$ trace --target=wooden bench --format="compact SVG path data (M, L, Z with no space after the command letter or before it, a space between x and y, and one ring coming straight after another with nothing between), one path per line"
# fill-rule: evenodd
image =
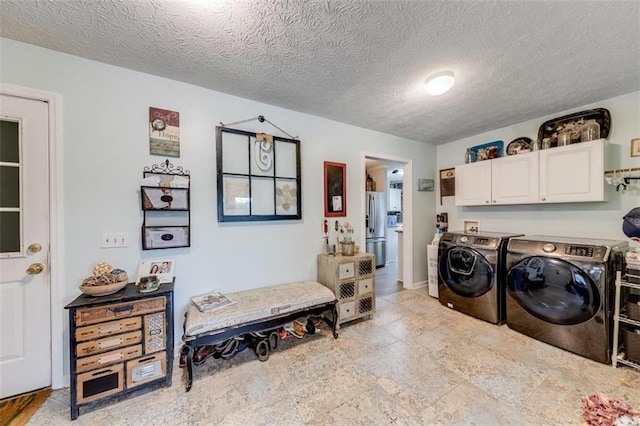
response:
M192 304L185 314L183 344L180 353L180 366L186 366L188 373L186 391L191 390L193 379L193 364L199 365L209 357L229 359L248 347L252 347L261 361L267 361L270 352L277 348L279 338L278 333L284 325L301 317L320 316L331 325L334 338L338 338L337 327L337 299L332 291L318 282L305 281L253 289L227 294L236 303L218 310L206 313L201 312ZM326 316L327 311L332 315L330 321Z

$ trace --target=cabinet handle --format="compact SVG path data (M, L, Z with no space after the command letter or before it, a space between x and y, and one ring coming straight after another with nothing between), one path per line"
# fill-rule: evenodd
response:
M494 203L496 203L496 200L491 201Z
M488 204L489 202L489 200L486 200L485 203Z
M540 200L545 201L546 201L546 198L543 198Z

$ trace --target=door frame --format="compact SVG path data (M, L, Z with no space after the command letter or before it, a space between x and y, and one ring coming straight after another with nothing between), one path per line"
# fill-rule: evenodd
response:
M52 388L56 389L64 387L68 384L68 378L64 374L64 343L66 339L62 338L64 333L64 294L64 226L63 203L63 157L62 134L62 97L56 93L3 83L0 83L0 93L7 95L41 101L48 103L48 134L49 192L49 257L50 282L51 334L50 338L51 346L51 380Z
M365 188L366 170L366 161L367 157L396 162L403 163L403 209L402 213L403 225L403 244L402 248L403 252L403 289L417 289L421 285L415 285L413 279L414 275L413 266L413 234L412 230L413 226L413 189L412 166L412 160L410 159L392 156L386 154L367 152L361 152L361 157L360 188ZM366 191L361 191L361 207L365 212L366 198ZM361 243L361 247L365 247L365 235L363 234ZM364 219L364 212L362 216Z

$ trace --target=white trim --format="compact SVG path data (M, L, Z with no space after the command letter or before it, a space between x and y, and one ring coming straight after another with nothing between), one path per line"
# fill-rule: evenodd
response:
M359 184L361 188L365 188L366 164L366 158L372 158L403 163L403 248L403 274L402 281L404 289L413 289L413 266L414 262L413 237L413 199L412 159L391 156L383 154L367 152L361 151L361 180ZM362 212L366 211L366 194L363 190L361 193L361 200ZM366 232L361 237L361 247L366 247ZM361 220L362 229L366 229L364 214ZM412 254L409 256L405 255L408 253Z
M64 324L65 313L64 306L64 249L63 194L63 157L62 134L62 99L60 95L55 93L7 84L0 82L0 93L8 95L44 101L48 103L49 129L49 172L50 194L49 207L50 229L50 250L49 255L51 294L51 324L52 388L57 389L69 385L68 376L64 375Z

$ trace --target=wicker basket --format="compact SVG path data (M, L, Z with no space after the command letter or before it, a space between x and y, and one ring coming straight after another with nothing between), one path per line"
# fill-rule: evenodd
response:
M640 364L640 335L633 330L627 330L623 330L625 351L626 353L626 358L631 361Z
M628 318L633 320L640 321L640 305L637 304L640 300L640 295L636 294L629 294L625 300L626 313Z

